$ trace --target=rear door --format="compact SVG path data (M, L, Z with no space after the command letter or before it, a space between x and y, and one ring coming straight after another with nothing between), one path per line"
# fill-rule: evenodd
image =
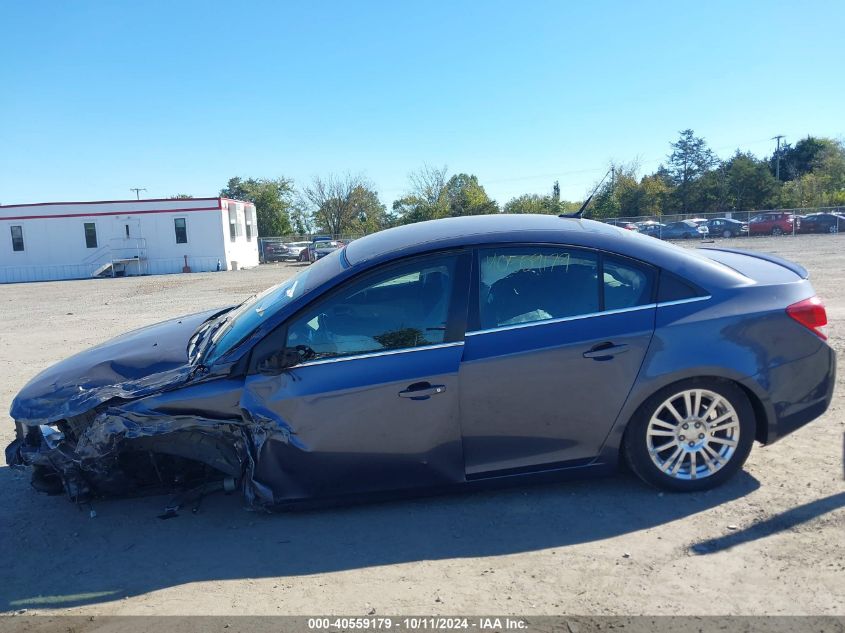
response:
M466 320L466 301L469 279L469 253L432 254L382 268L352 279L334 292L312 303L289 321L277 347L270 336L258 354L276 351L275 347L299 351L303 361L285 371L265 374L256 371L247 377L241 408L268 433L258 455L254 480L273 502L315 497L333 497L356 493L437 486L464 480L459 420L458 377Z
M471 330L467 333L461 371L461 419L467 479L558 468L585 463L596 457L635 380L652 337L655 317L654 288L655 270L645 264L584 249L528 245L480 249L478 254L471 309Z

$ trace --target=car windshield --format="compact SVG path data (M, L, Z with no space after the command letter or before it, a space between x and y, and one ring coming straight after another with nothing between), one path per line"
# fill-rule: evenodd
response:
M248 299L237 307L221 315L212 327L216 328L210 340L209 347L204 355L203 364L210 365L247 338L255 329L289 303L320 285L341 271L340 251L336 251L329 256L323 258L311 266L302 270L290 278Z

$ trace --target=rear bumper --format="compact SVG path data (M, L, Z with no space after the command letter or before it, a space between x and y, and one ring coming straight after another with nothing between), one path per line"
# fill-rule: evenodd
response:
M806 357L771 369L764 379L756 382L768 391L768 425L765 443L771 443L793 432L824 414L831 402L836 380L836 358L834 350L826 344L822 344L817 351Z

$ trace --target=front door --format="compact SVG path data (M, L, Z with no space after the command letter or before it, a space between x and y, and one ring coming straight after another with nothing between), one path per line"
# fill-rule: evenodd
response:
M469 256L451 253L421 257L359 276L294 315L286 326L285 347L300 353L303 361L277 375L248 375L240 407L267 432L257 457L254 479L265 496L277 502L314 497L334 497L355 493L436 486L464 480L459 417L458 371L463 350Z
M478 307L474 330L467 333L461 373L461 408L467 479L552 469L587 463L598 454L635 380L653 334L655 313L653 295L655 273L650 266L584 249L533 246L482 249L478 254Z

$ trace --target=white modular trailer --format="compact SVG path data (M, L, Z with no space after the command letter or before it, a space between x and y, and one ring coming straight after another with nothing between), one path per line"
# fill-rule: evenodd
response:
M206 198L44 203L0 206L0 283L114 276L211 271L253 267L259 264L256 210L252 203L216 197Z

